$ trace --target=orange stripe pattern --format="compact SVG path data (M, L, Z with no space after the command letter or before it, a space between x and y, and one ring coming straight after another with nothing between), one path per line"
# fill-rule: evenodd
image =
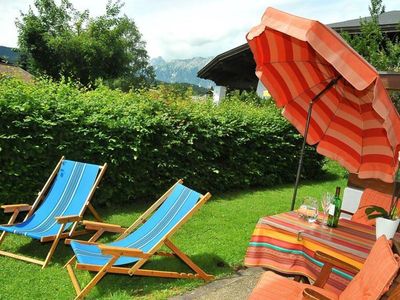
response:
M376 70L358 54L335 32L321 23L291 15L269 7L264 14L261 24L252 29L246 36L257 66L256 74L275 100L278 107L284 108L283 114L296 128L300 133L304 134L308 108L311 100L332 80L340 76L339 82L314 102L307 143L312 145L316 144L319 153L337 161L352 173L358 173L359 178L377 178L387 182L392 182L398 165L398 152L400 148L400 118L386 91Z
M310 223L300 218L295 210L276 215L263 217L258 222L252 235L245 255L244 264L248 267L263 267L287 274L300 274L315 280L320 272L322 263L315 259L315 252L320 251L337 258L351 265L360 269L363 265L376 240L375 227L354 222L340 218L338 228L326 228L319 223ZM331 274L324 288L339 294L348 284L355 274L349 270L335 268ZM396 238L400 237L397 232Z

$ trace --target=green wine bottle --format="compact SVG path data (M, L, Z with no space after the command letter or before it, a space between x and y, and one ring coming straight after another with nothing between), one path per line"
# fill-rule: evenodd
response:
M336 191L331 203L328 214L328 218L327 225L330 227L337 227L341 211L342 200L340 198L340 187L336 187Z

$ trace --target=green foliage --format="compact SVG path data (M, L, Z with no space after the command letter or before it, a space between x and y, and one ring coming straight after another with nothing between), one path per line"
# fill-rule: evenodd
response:
M139 87L151 83L154 79L154 70L149 64L145 44L139 31L134 22L126 16L120 16L122 4L118 1L113 3L109 1L106 7L106 14L95 18L90 17L88 10L81 12L76 10L68 0L64 0L58 5L52 0L35 0L36 13L31 7L27 13L21 15L21 19L17 21L19 36L18 40L22 63L32 74L45 74L59 80L62 76L71 77L87 86L94 83L96 79L101 78L113 85L123 88L130 87Z
M384 35L379 25L379 15L385 11L385 8L381 0L371 0L369 8L371 18L370 20L362 19L360 21L360 34L351 36L347 32L342 32L342 35L347 42L370 63L378 70L400 72L400 44L397 40L393 41L388 38L388 36ZM398 110L400 110L400 94L397 92L392 92L391 97Z
M157 196L177 178L187 179L194 188L202 192L207 191L212 192L259 186L273 186L277 184L294 181L302 141L302 137L280 114L273 105L257 106L237 101L228 101L217 107L209 101L192 101L181 96L182 100L175 100L176 94L166 94L161 90L152 90L139 93L125 93L102 86L94 90L85 90L70 82L53 83L44 79L33 85L23 83L14 79L2 78L0 82L0 112L2 119L0 126L0 173L1 179L0 198L3 203L28 202L43 184L62 154L69 159L97 163L109 163L102 188L96 195L96 203L107 203L115 207L118 203ZM321 174L322 159L311 146L306 148L303 178L314 178Z
M199 96L203 96L209 94L211 94L211 90L194 84L183 82L170 83L157 80L156 79L156 84L159 88L160 86L167 87L180 91L182 93L188 92L193 95Z
M252 91L252 90L248 91L244 90L243 91L235 90L229 92L224 100L225 101L239 101L258 106L265 106L274 105L274 100L270 97L262 97L258 96L256 91Z
M365 210L365 212L368 217L368 219L374 219L380 217L382 217L388 219L392 219L388 211L386 211L383 207L373 205L368 207Z

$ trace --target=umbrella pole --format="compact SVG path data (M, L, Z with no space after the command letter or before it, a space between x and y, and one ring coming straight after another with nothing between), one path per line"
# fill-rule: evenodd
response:
M311 101L309 105L305 130L303 142L300 154L300 157L297 172L296 179L295 183L293 196L291 206L291 210L294 210L295 202L296 199L299 182L302 167L303 163L305 146L309 128L313 105L313 101Z
M297 193L300 177L302 167L303 163L305 147L308 134L311 117L313 105L320 97L322 95L327 91L333 86L334 86L341 77L340 75L329 82L326 87L322 90L311 100L309 105L306 123L303 142L300 154L300 157L297 172L293 196L291 204L291 210L295 210L294 209Z

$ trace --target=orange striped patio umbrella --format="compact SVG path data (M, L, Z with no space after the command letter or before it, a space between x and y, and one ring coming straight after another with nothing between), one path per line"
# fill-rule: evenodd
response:
M269 7L265 12L259 25L249 31L247 39L256 63L256 74L275 100L278 107L283 107L283 114L297 129L304 137L304 143L301 152L292 204L293 210L302 164L305 142L311 145L317 144L316 148L319 153L337 161L351 173L357 173L360 178L377 178L387 182L393 182L398 163L397 159L400 142L400 121L398 113L388 96L376 70L358 54L333 30L317 21L310 20L291 15Z

